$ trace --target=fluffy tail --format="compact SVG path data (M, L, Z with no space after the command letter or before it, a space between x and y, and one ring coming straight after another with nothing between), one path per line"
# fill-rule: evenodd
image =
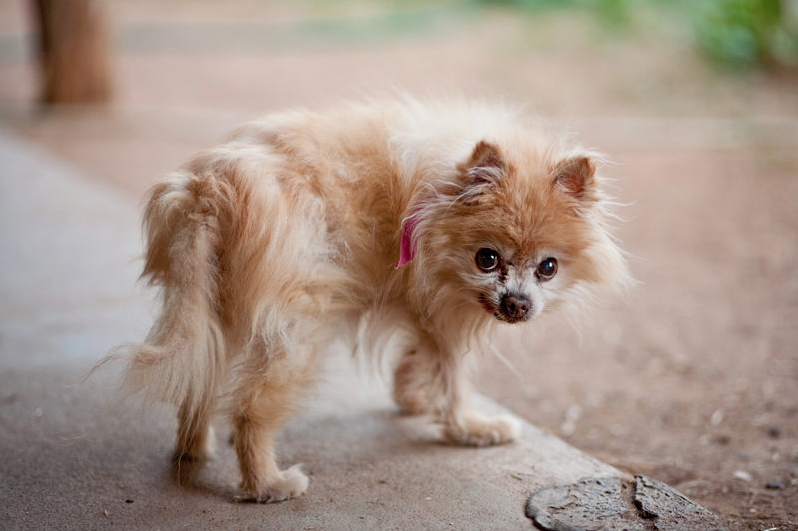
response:
M125 382L132 391L143 390L148 400L171 402L181 406L181 417L192 423L199 423L207 418L224 375L225 341L219 321L217 283L218 270L216 250L220 239L219 206L221 197L218 180L181 173L151 189L148 198L144 220L144 231L147 243L146 262L142 276L152 285L160 285L162 293L162 312L143 344L133 347ZM181 429L191 430L193 426L185 426Z

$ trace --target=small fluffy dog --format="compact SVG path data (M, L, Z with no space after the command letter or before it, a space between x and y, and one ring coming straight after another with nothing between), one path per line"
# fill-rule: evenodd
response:
M583 301L598 286L622 286L629 281L625 260L608 232L608 206L597 171L598 157L540 129L506 106L471 102L423 103L407 98L398 102L348 105L327 113L291 112L271 116L238 129L223 145L199 154L149 192L144 222L147 245L143 277L161 288L162 311L143 345L134 346L126 383L180 407L176 457L198 461L208 457L212 443L211 416L222 410L230 416L244 493L256 501L274 502L302 495L309 481L297 467L279 470L272 445L276 434L314 379L318 358L328 343L346 331L363 348L393 346L398 350L392 397L405 412L436 414L444 441L479 446L506 443L516 438L517 427L508 419L483 417L468 408L463 357L488 334L492 323L523 323L563 303Z

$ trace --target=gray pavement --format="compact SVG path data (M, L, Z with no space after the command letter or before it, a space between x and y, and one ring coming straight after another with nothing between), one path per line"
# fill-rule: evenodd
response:
M284 465L301 462L311 481L308 492L299 499L270 506L236 502L237 469L225 426L217 430L219 451L215 460L202 470L175 470L169 465L176 423L168 406L151 411L116 399L120 365L108 364L84 380L94 363L119 343L141 340L151 320L151 295L136 285L140 249L137 205L110 188L89 180L47 154L0 129L0 456L0 529L530 529L534 523L524 514L528 496L550 485L570 485L586 477L621 478L623 474L524 422L520 442L484 450L440 445L426 420L397 416L384 381L340 354L331 354L324 380L302 413L290 422L280 440L280 455ZM476 397L480 410L503 412L489 400Z

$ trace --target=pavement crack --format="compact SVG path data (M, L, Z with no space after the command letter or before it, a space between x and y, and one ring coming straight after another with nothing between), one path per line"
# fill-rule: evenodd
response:
M644 527L645 531L658 531L654 520L657 518L657 515L646 510L637 498L637 480L633 481L628 479L624 479L623 484L622 495L624 500L631 509L627 515L637 519Z

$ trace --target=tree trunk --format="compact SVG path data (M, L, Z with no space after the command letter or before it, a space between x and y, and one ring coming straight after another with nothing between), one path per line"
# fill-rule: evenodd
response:
M64 103L101 103L109 100L112 92L108 38L105 19L99 2L94 0L34 0L34 6L40 31L40 61L43 77L42 101L47 104Z

